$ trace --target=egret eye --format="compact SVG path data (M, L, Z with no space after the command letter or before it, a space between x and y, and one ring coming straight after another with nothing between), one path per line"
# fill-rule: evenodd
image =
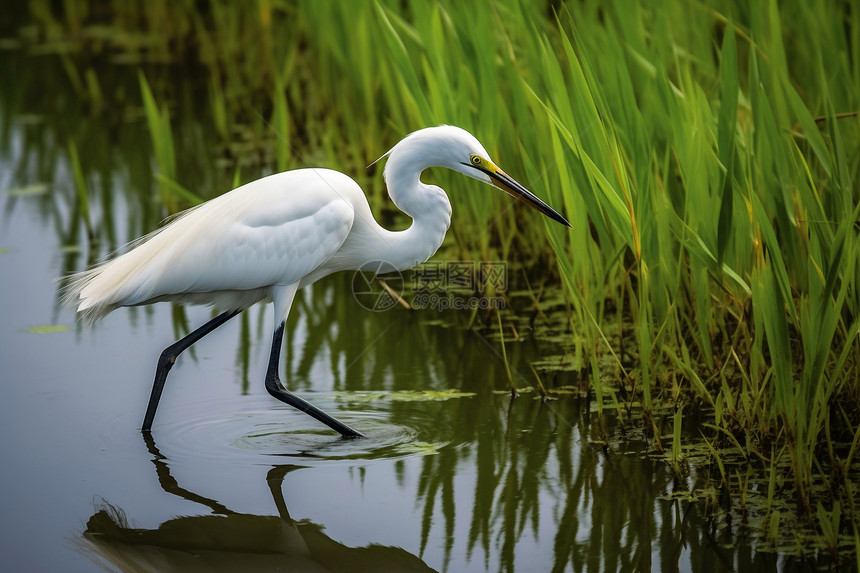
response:
M472 155L470 159L473 165L479 165L483 162L482 161L480 157L476 155Z

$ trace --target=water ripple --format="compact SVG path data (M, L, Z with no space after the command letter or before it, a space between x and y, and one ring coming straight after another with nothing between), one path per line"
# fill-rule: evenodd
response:
M169 459L216 459L229 462L269 464L283 462L274 460L272 456L297 458L296 463L307 465L340 461L346 463L432 454L451 443L445 436L439 436L433 417L418 401L399 408L398 422L392 421L391 401L382 399L343 405L341 395L320 393L308 397L309 401L365 434L366 438L342 438L315 420L288 406L276 404L267 396L248 396L241 399L214 398L184 406L173 407L153 430L153 435L162 453ZM425 439L444 440L429 442L421 440Z

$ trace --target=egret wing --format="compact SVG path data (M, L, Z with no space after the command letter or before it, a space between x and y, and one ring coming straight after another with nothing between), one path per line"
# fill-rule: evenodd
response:
M291 197L288 204L256 205L245 210L231 222L218 229L210 229L204 240L195 241L188 248L176 253L168 268L161 273L157 290L163 293L202 292L225 290L245 290L297 282L329 259L343 244L353 224L354 214L349 204L339 198L326 198L302 195Z
M142 304L155 300L179 299L197 294L260 289L297 282L329 259L346 240L354 221L354 210L348 198L355 183L345 175L317 170L298 170L270 176L239 188L188 211L123 255L74 278L72 289L80 294L79 310L93 309L93 314L100 315L117 306Z

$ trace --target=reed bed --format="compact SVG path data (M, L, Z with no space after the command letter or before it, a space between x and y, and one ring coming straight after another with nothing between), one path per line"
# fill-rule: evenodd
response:
M775 529L786 516L772 501L788 488L800 523L817 531L823 546L836 553L858 543L857 443L860 438L860 235L860 118L860 13L847 2L732 2L673 0L645 5L589 0L567 4L509 0L490 2L296 2L208 3L154 0L106 4L71 1L59 15L37 0L30 7L47 40L71 39L100 47L115 61L144 69L140 82L166 210L172 211L194 202L199 192L184 183L171 138L168 107L178 67L195 69L206 85L205 113L219 135L220 154L236 158L261 149L257 172L321 163L356 175L408 131L442 122L461 126L477 134L500 164L569 217L570 231L515 207L487 189L460 190L455 178L436 172L431 177L450 190L456 218L448 253L466 259L530 261L529 277L563 284L571 344L583 359L581 375L602 406L640 404L647 427L657 411L673 410L668 461L683 474L683 442L706 442L714 473L735 503L743 505L753 484L735 472L742 464L757 467L768 499L762 537L776 543ZM81 97L106 98L93 74L71 54L66 68ZM389 209L380 177L361 179L375 210ZM697 435L681 435L682 420L692 411L704 419ZM626 394L605 397L607 379Z

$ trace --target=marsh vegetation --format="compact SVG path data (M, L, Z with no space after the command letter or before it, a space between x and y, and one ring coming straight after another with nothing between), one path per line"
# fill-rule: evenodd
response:
M506 261L508 272L505 309L423 314L419 322L472 333L502 356L495 388L462 387L497 405L508 379L525 396L540 396L598 450L632 454L662 466L672 502L695 508L719 531L743 530L756 549L826 563L858 563L860 390L860 13L848 2L662 2L647 6L598 2L300 2L204 3L166 1L100 3L72 0L56 11L52 3L35 0L6 24L4 47L20 56L2 65L18 87L3 89L3 119L39 116L22 145L41 146L39 160L48 172L60 164L72 183L41 204L65 246L61 272L76 271L157 226L163 218L263 174L314 164L349 172L365 189L375 213L393 228L409 224L389 203L378 168L365 169L406 132L445 122L473 131L507 170L567 216L573 227L566 230L481 189L462 190L454 175L439 171L428 175L450 192L455 220L437 259L455 261ZM536 459L516 448L501 451L479 427L494 420L451 432L477 444L476 465L494 485L473 499L476 510L501 502L511 522L497 534L505 551L530 520L537 523L545 490L529 489L528 473L556 469L562 502L576 506L575 483L572 436L551 425L535 428ZM437 503L452 517L454 474L439 465L457 466L456 448L428 456L421 480L425 543ZM576 527L561 517L556 530L556 570L581 569L587 547L574 543ZM17 198L46 196L41 177L10 190ZM489 554L491 529L474 520L468 552L481 540ZM129 188L121 202L136 215L116 222L118 183ZM148 151L135 157L110 151L134 139ZM305 307L310 321L342 304ZM453 428L459 421L456 397L444 403ZM185 313L172 309L176 333L188 330ZM608 507L593 520L624 520ZM666 537L678 516L665 515ZM351 351L349 360L362 358L359 342ZM530 409L511 407L512 416L526 416ZM349 389L375 390L358 380Z

